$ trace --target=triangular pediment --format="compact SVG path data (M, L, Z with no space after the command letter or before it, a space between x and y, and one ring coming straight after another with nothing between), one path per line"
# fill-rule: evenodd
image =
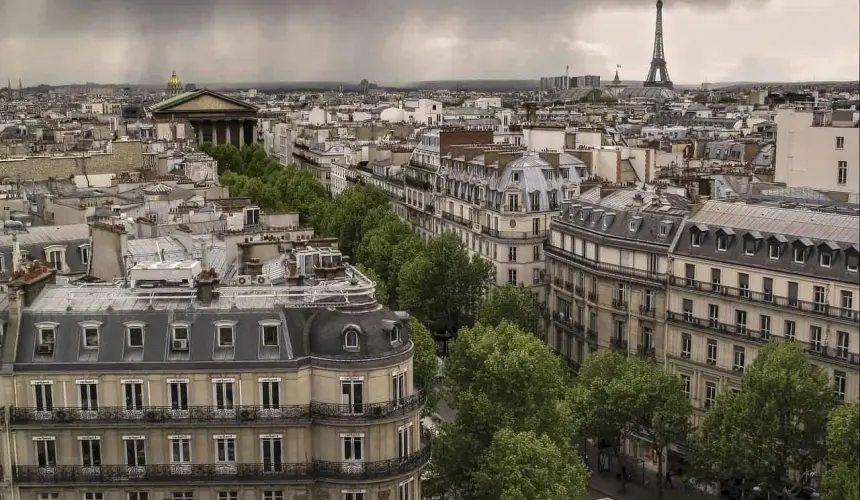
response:
M201 89L179 95L157 104L151 110L156 113L175 112L195 112L218 111L232 111L257 112L258 108L252 105L230 97L205 89Z

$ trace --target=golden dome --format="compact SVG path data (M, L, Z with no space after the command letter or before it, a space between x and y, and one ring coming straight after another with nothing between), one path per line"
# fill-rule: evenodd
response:
M181 86L181 83L177 75L175 70L173 70L171 76L168 81L168 86L171 87L177 86Z

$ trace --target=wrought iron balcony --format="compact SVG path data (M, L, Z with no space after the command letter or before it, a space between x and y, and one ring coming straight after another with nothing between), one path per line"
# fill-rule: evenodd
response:
M481 231L482 233L495 238L504 239L513 239L517 240L530 239L542 239L548 236L548 230L528 231L502 231L482 226Z
M742 325L735 325L721 322L714 319L697 318L688 313L668 312L668 321L679 324L692 326L704 330L735 338L742 338L748 341L761 344L771 341L788 341L800 343L809 354L823 358L831 362L841 363L856 367L860 362L860 354L849 351L847 347L835 347L827 346L822 343L808 342L803 342L775 335L770 331L763 331L751 330Z
M640 315L654 317L655 315L655 308L651 305L645 304L641 304L639 307L639 311Z
M597 303L597 294L594 292L588 292L587 296L587 300L594 303Z
M425 203L423 209L424 207L424 211L431 213L435 213L435 208L433 204L431 203Z
M553 312L553 320L560 326L564 329L573 333L580 334L580 335L584 333L584 328L582 324L577 322L574 322L572 318L567 317L559 312Z
M617 337L613 336L610 341L611 347L617 350L626 351L628 347L628 341Z
M102 407L90 410L68 407L55 407L48 410L37 408L11 407L9 420L11 425L42 425L51 424L102 425L107 423L153 425L202 424L235 424L250 425L307 424L312 420L367 421L382 420L402 416L420 409L426 402L426 393L420 391L402 400L352 405L346 405L312 402L308 405L281 406L277 408L265 408L261 406L237 406L232 409L224 409L211 406L191 406L185 409L174 409L170 407L145 407L135 410L129 410L124 407Z
M579 286L577 286L574 288L574 292L577 296L581 297L584 295L584 291L583 287Z
M54 407L50 409L26 407L12 407L10 411L10 424L15 425L42 424L50 423L61 424L72 424L136 423L175 425L179 423L237 423L250 424L255 422L270 424L309 422L311 418L309 405L293 405L274 408L266 408L262 406L236 406L230 410L211 406L192 406L182 409L158 406L146 406L139 409L127 409L123 407L106 406L93 409L85 409L70 407Z
M563 285L564 289L568 291L568 292L572 292L573 291L573 287L572 282L568 281L565 281Z
M860 325L860 312L852 309L837 307L815 302L804 301L791 297L778 296L769 291L754 291L747 288L741 288L726 286L719 283L704 282L684 277L674 277L672 281L673 285L692 289L709 294L731 297L776 307L836 318Z
M316 479L349 480L365 480L384 479L414 472L427 464L431 455L429 443L418 451L401 458L371 462L353 461L346 462L314 461L309 463L203 464L158 464L141 466L105 465L92 467L80 466L59 466L46 467L13 465L12 479L19 484L28 485L61 484L72 485L95 484L157 484L170 485L196 483L220 483L235 484L245 482L268 484L284 482L309 482Z
M426 402L426 392L419 391L398 401L390 401L378 403L358 404L335 404L312 402L310 406L310 413L315 421L335 420L340 421L370 421L394 418L405 416L423 407Z
M372 480L389 478L413 472L427 464L431 456L431 447L427 441L420 450L404 457L381 461L371 462L337 462L313 461L314 478L352 481L353 480Z
M655 356L655 350L653 346L641 344L637 346L637 351L639 355L652 358Z
M458 216L448 212L442 211L442 217L447 220L454 222L471 230L473 224L471 220Z
M593 341L596 342L598 338L598 334L597 330L593 328L590 328L586 330L586 337L589 341Z
M548 241L544 246L545 251L553 256L573 263L588 271L612 275L613 276L621 275L632 278L665 285L668 278L666 274L651 272L646 270L613 264L590 259L559 247L552 245Z
M615 309L627 310L628 305L625 299L616 297L612 299L612 307L617 308Z

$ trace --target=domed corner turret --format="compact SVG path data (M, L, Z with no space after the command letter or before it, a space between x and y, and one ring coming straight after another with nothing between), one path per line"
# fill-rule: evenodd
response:
M173 96L181 94L183 90L182 84L177 75L176 70L173 70L171 75L167 83L167 88L166 90L168 95Z

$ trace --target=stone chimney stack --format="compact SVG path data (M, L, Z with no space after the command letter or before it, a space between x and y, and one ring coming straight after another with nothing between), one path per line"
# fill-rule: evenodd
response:
M45 287L49 285L56 284L56 270L40 263L33 263L28 267L15 270L12 275L12 279L9 284L10 304L12 300L16 301L15 307L18 309L30 306Z
M92 276L107 282L117 279L124 279L127 275L128 236L124 224L118 221L103 221L90 223L91 248L92 253L90 267Z
M217 298L217 293L216 288L219 281L216 272L213 270L203 270L198 276L196 280L196 295L199 302L205 306L210 305L213 299Z

